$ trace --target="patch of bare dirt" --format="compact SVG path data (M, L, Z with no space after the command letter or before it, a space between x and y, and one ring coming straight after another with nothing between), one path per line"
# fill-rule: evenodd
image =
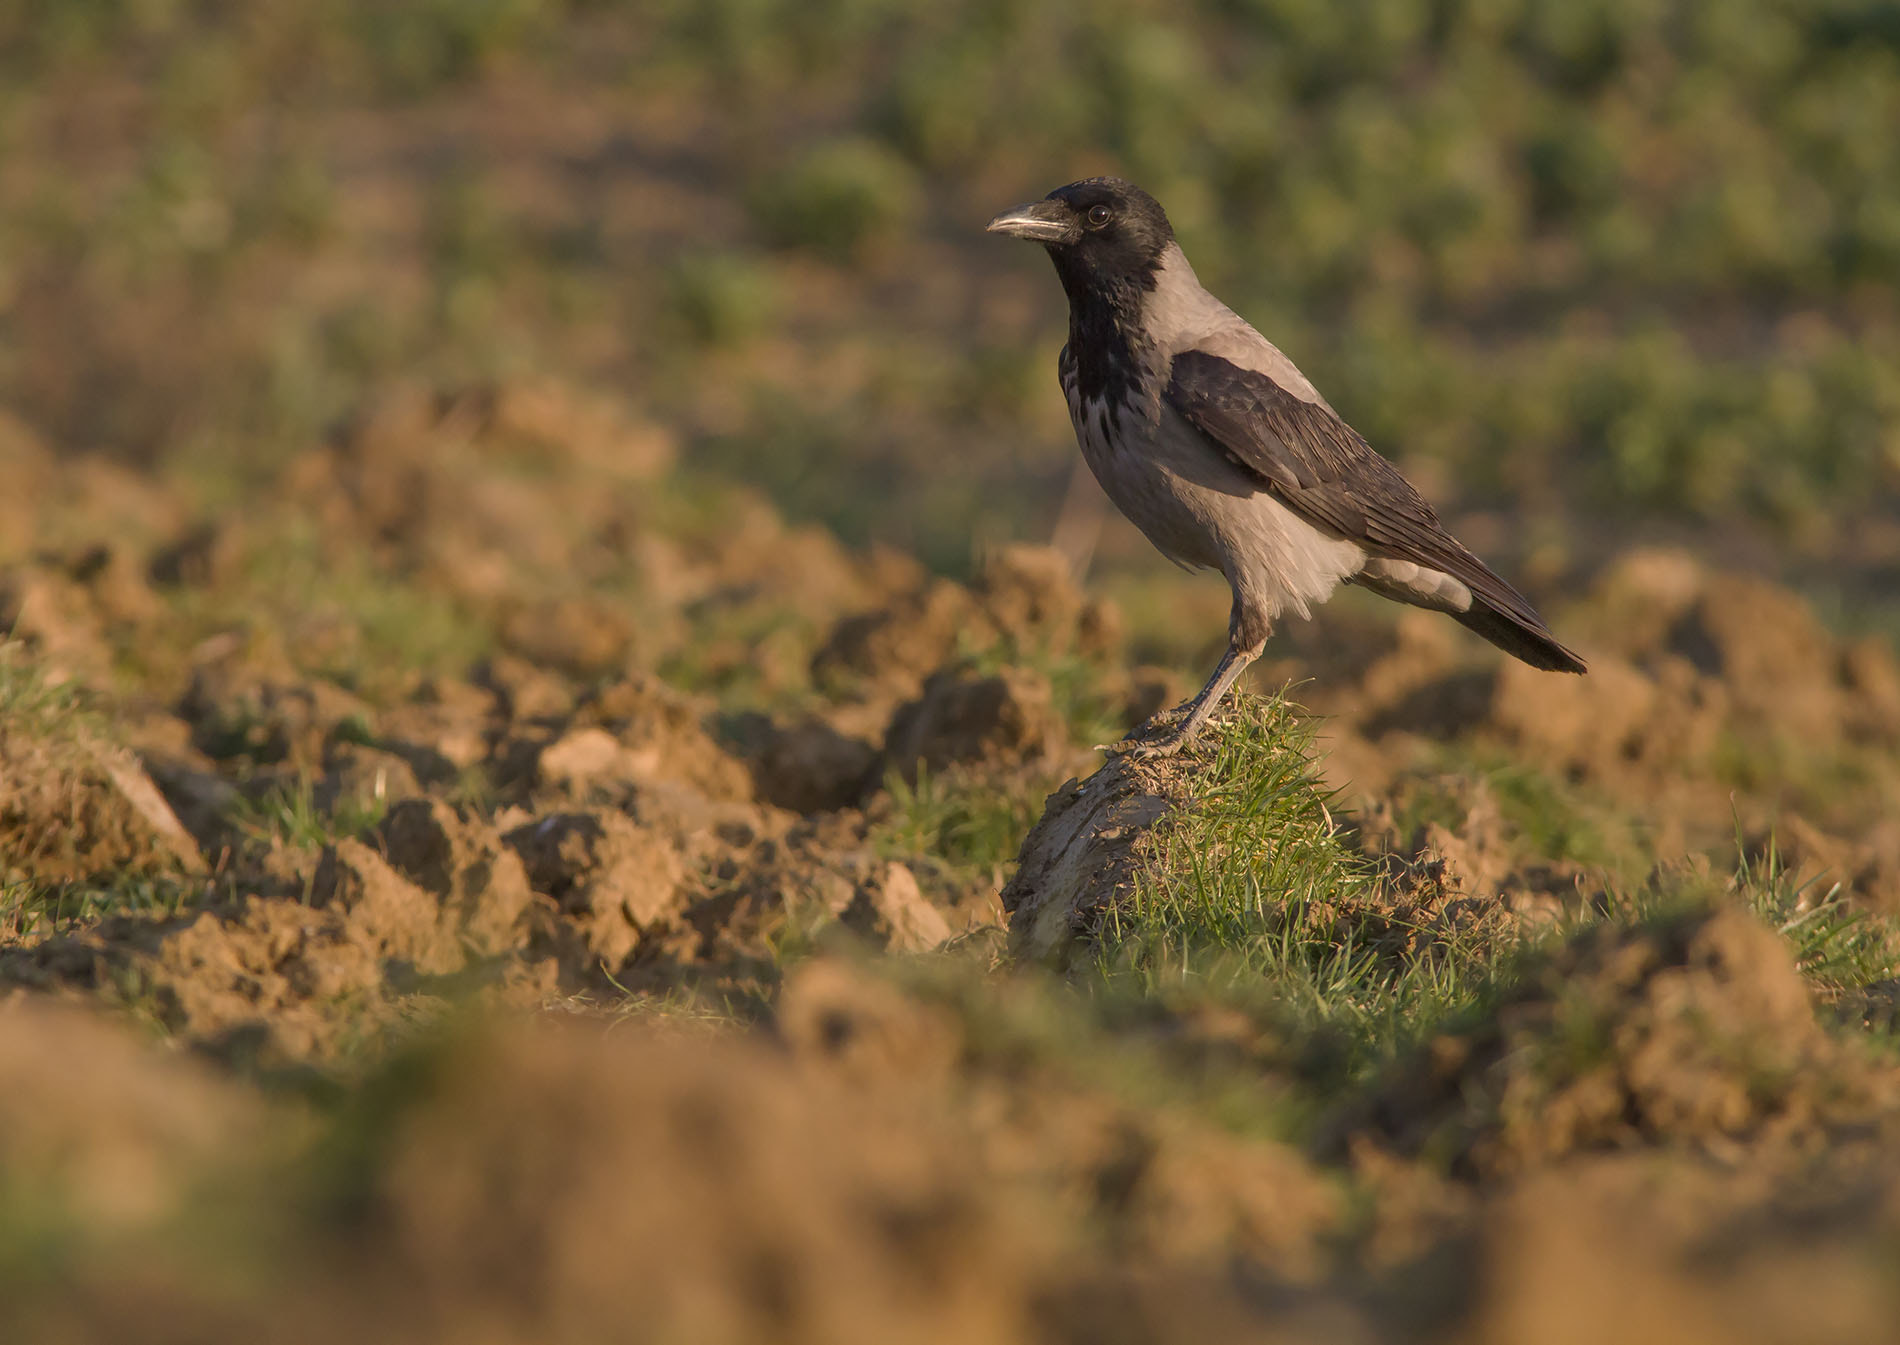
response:
M809 821L755 798L761 763L730 752L711 735L712 708L647 678L613 679L581 695L506 664L483 672L490 688L433 681L387 712L343 699L339 713L319 713L325 696L294 678L235 680L232 712L208 690L226 684L201 675L183 719L145 733L159 777L222 867L213 899L177 918L123 918L62 933L16 951L0 971L16 984L127 988L182 1037L278 1060L331 1059L357 1048L367 1031L386 1030L485 984L505 999L701 984L755 997L777 977L773 940L834 924L872 947L917 952L942 945L986 911L980 899L966 909L933 903L909 868L868 849L865 818L851 807L815 808ZM301 787L316 808L347 800L377 820L360 834L317 847L233 820L292 805ZM191 744L204 724L231 721L263 728L219 758ZM124 866L106 831L75 831L61 814L54 832ZM473 773L488 780L500 806L449 802ZM162 811L166 801L148 780L138 797ZM174 820L176 839L196 853L193 836ZM86 777L61 768L62 786L84 785Z
M15 992L0 996L0 1142L8 1199L60 1210L93 1233L121 1233L153 1227L181 1212L203 1170L241 1148L263 1149L271 1122L283 1127L291 1118L272 1115L256 1095L201 1064L158 1051L124 1027L90 1011Z
M528 957L525 916L533 895L520 859L490 827L431 800L400 804L367 840L342 840L323 851L305 892L298 897L238 896L191 914L162 918L119 917L15 951L0 968L6 981L43 987L91 987L145 1004L172 1031L187 1040L231 1048L274 1062L335 1058L361 1046L367 1034L439 1005L430 987L448 976L494 963L490 978L529 996L554 989L553 970Z

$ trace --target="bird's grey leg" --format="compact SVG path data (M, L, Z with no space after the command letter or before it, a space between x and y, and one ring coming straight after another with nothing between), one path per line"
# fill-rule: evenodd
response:
M1241 651L1230 643L1209 680L1200 692L1180 710L1184 712L1178 722L1157 738L1132 745L1130 750L1139 758L1173 755L1186 745L1212 715L1232 685L1258 655L1258 651Z
M1269 629L1267 621L1244 609L1237 598L1230 626L1230 638L1227 648L1206 684L1194 698L1155 720L1164 723L1179 718L1165 733L1151 740L1131 743L1128 750L1140 758L1173 755L1189 742L1215 711L1236 680L1262 653Z

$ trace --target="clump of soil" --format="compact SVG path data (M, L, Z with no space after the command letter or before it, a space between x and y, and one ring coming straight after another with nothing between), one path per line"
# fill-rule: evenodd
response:
M902 863L891 863L860 884L840 916L842 923L862 935L875 947L894 952L923 952L939 947L951 938L951 928L944 915L924 896L913 872Z
M839 621L811 659L814 681L840 702L862 707L852 721L928 695L924 685L932 674L954 670L962 659L1001 649L1023 655L1080 656L1104 660L1103 680L1128 679L1107 657L1120 646L1120 618L1112 607L1084 597L1063 556L1051 548L1018 545L1004 548L986 558L969 589L944 579L924 579L882 607Z
M150 919L123 916L50 939L13 955L4 968L7 979L32 985L100 987L145 1003L170 1030L189 1040L236 1049L275 1062L334 1058L358 1047L368 1035L424 1008L432 983L499 957L507 963L496 974L505 983L532 985L547 978L519 954L527 945L523 916L533 896L520 860L485 823L459 816L440 802L418 800L398 806L368 840L342 839L324 850L302 897L239 895L192 914Z
M429 1336L452 1337L478 1321L509 1339L588 1334L638 1300L649 1323L695 1339L1007 1341L1038 1338L1035 1314L1048 1295L1092 1287L1098 1274L1136 1269L1207 1284L1224 1311L1245 1315L1214 1270L1238 1253L1285 1282L1312 1282L1324 1272L1323 1240L1341 1227L1342 1194L1287 1147L1229 1138L1188 1118L1156 1115L1037 1067L1032 1086L1016 1065L974 1066L958 1014L886 982L822 959L799 970L778 1000L776 1045L754 1038L514 1029L452 1053L379 1151L369 1182L372 1238L356 1251L372 1295L418 1307Z
M842 732L816 715L807 715L783 724L757 712L736 717L727 728L751 769L755 791L762 800L798 813L834 811L857 805L882 782L880 751L871 741Z
M154 1050L149 1043L92 1012L18 994L0 997L0 1153L4 1153L6 1194L12 1210L32 1206L63 1211L63 1217L95 1233L124 1234L179 1215L201 1171L246 1149L261 1150L268 1140L267 1121L286 1128L292 1118L271 1115L255 1094L214 1073L211 1067Z
M688 898L686 865L677 847L658 831L640 826L620 812L597 810L550 814L510 831L504 840L522 859L534 890L553 900L560 913L578 926L589 953L609 968L619 968L642 942L678 919Z
M445 941L474 956L492 956L515 946L519 920L530 899L529 881L520 858L487 822L462 815L439 800L416 799L396 805L371 836L392 869L432 897L439 912L437 922ZM334 882L326 884L325 870L320 867L311 894L315 906L343 897ZM345 841L329 852L332 859L354 843Z
M1489 1178L1510 1175L1577 1152L1680 1146L1720 1151L1727 1144L1795 1141L1891 1108L1900 1095L1900 1076L1867 1060L1822 1030L1786 945L1762 924L1737 910L1697 909L1637 926L1597 925L1539 959L1476 1026L1442 1035L1391 1072L1364 1106L1340 1123L1339 1135L1370 1136L1406 1155L1425 1156L1460 1174Z
M954 763L973 762L1008 765L1051 755L1063 734L1052 708L1052 691L1046 679L1027 670L1011 669L981 677L943 670L929 677L919 698L898 708L886 736L884 764L914 782L919 770L938 771Z
M476 1330L494 1339L578 1338L618 1329L631 1302L654 1337L703 1340L876 1341L898 1320L910 1322L909 1339L951 1341L1006 1339L1023 1329L1021 1294L995 1291L1044 1258L1003 1199L971 1180L953 1130L921 1110L876 1093L855 1103L811 1084L788 1061L748 1043L710 1040L683 1046L543 1030L452 1061L428 1104L404 1121L372 1196L381 1245L368 1267L381 1294L413 1304L427 1336L448 1339Z
M195 842L132 754L110 741L89 716L54 693L36 689L23 694L49 697L44 703L0 709L0 878L44 884L162 871L200 873L205 865ZM0 650L0 678L24 677L6 650Z
M1690 557L1638 552L1603 575L1574 624L1596 630L1588 676L1552 679L1511 660L1490 659L1470 667L1455 658L1443 632L1413 617L1414 646L1396 652L1378 671L1391 692L1375 687L1355 713L1375 735L1407 730L1443 736L1471 730L1490 731L1553 769L1622 786L1652 787L1659 778L1703 768L1727 731L1755 739L1779 732L1780 717L1764 714L1763 698L1779 695L1801 702L1801 739L1838 737L1840 684L1830 640L1798 598L1775 586L1704 571Z

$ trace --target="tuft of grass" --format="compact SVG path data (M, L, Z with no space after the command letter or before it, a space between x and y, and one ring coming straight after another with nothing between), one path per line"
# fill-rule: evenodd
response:
M1495 992L1522 937L1501 913L1435 908L1429 897L1407 893L1354 847L1344 833L1314 769L1314 724L1281 693L1266 699L1243 697L1193 758L1191 792L1148 840L1147 859L1130 900L1106 916L1093 971L1102 982L1151 994L1201 993L1232 1004L1266 1004L1292 1028L1332 1040L1340 1058L1334 1066L1352 1070L1394 1051Z
M1857 996L1876 986L1900 980L1900 929L1890 920L1851 905L1840 883L1821 873L1803 877L1786 865L1773 835L1762 853L1752 859L1744 847L1730 885L1754 914L1775 929L1789 943L1799 969L1824 1001L1837 1001Z
M44 883L27 878L0 876L0 944L36 942L43 938L87 927L113 915L175 916L202 900L204 883L168 874L121 872L96 879L67 883Z
M380 822L387 811L387 800L341 794L327 811L316 801L314 781L305 773L294 780L275 782L258 797L239 795L231 806L228 820L242 835L267 844L276 840L297 848L319 848L341 838L360 836Z
M22 644L0 637L0 728L42 739L73 737L79 728L92 722L95 715L78 684L70 681L50 682Z
M1183 955L1217 953L1278 964L1288 931L1284 915L1291 905L1361 900L1372 892L1374 872L1343 843L1314 769L1312 728L1282 696L1263 701L1239 699L1235 712L1206 731L1212 747L1194 765L1190 799L1172 812L1152 840L1151 864L1130 905L1118 914L1110 934L1127 949L1152 950L1157 969L1181 963ZM1271 933L1272 945L1262 945L1261 935Z
M871 833L871 844L885 857L902 860L926 855L957 869L978 873L992 873L1015 859L1022 840L1039 815L1045 791L1022 782L1003 782L951 768L933 774L920 762L913 785L894 770L885 780L889 811Z

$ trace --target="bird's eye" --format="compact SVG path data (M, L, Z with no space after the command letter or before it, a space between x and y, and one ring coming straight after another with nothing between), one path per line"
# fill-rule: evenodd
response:
M1091 228L1100 228L1106 225L1110 220L1112 213L1107 205L1098 204L1089 209L1086 215L1086 220Z

